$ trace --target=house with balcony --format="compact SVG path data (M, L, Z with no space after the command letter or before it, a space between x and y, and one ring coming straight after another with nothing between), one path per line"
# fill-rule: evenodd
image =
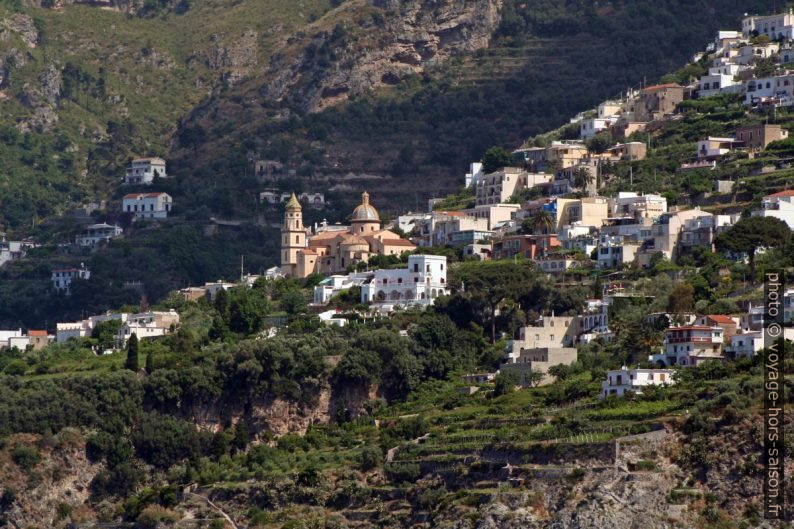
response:
M758 217L771 217L776 218L786 223L790 229L794 229L794 190L785 190L772 194L768 195L762 198L760 210L753 211L750 215Z
M636 219L649 218L653 219L658 218L663 214L667 212L667 199L659 194L645 194L643 195L633 192L619 191L615 197L609 199L610 217L624 217Z
M78 246L90 247L92 248L119 236L123 233L123 229L118 226L105 223L99 223L88 226L84 229L82 233L78 234L75 241Z
M794 36L794 12L790 7L785 13L760 16L745 16L742 21L742 35L746 38L757 35L763 35L767 36L772 40L792 39Z
M743 142L737 140L729 137L709 137L697 142L697 156L698 160L715 160L731 152L739 146L743 146Z
M166 162L161 158L155 156L150 158L141 158L133 159L129 167L127 168L124 180L124 184L131 185L148 185L152 184L155 178L167 178L166 167Z
M516 235L506 235L492 240L491 258L495 260L511 258L517 256L535 260L549 251L551 249L561 246L555 234L518 234Z
M691 250L696 247L703 247L713 251L713 243L717 236L732 226L738 220L739 214L734 215L716 215L697 217L688 219L684 222L679 239L679 250L681 254Z
M706 97L710 97L726 93L739 93L743 88L743 82L738 79L738 76L741 71L748 69L747 66L736 64L724 64L710 67L707 74L701 77L698 86L698 96L702 98Z
M674 384L673 371L665 369L630 369L624 366L620 369L607 371L606 380L602 381L600 398L605 398L609 396L623 397L627 392L634 394L642 394L644 388L651 386L661 386Z
M361 286L361 302L373 305L382 311L389 311L398 306L409 306L414 305L423 306L432 305L437 297L449 294L449 288L446 281L447 273L447 262L445 256L427 255L411 255L408 259L408 264L406 268L398 269L379 269L374 271L371 278L363 282Z
M597 262L596 264L599 269L620 269L634 262L637 253L640 248L640 244L636 241L619 235L600 235L597 251Z
M537 265L543 272L550 274L560 274L572 268L582 268L590 266L592 262L587 259L583 259L577 258L569 254L559 253L551 253L542 256L535 260Z
M662 367L669 367L675 365L687 367L696 366L706 361L723 359L722 352L724 333L722 328L703 325L688 325L668 328L665 334L663 352L649 356L649 362Z
M765 77L751 79L744 82L744 105L754 107L760 107L767 106L772 108L789 106L794 104L794 100L792 97L792 90L794 90L794 72L786 71Z
M119 329L115 337L115 342L116 348L120 349L124 347L132 334L135 334L139 340L158 337L168 334L180 324L180 317L178 313L172 309L168 311L151 311L129 315L124 323Z

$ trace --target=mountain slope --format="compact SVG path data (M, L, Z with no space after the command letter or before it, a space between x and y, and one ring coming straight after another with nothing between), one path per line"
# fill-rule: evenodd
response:
M735 27L744 11L771 9L769 2L687 2L682 0L598 3L581 1L504 1L490 39L475 38L468 48L455 48L443 62L434 54L421 55L415 37L401 38L416 26L417 13L425 13L421 23L431 28L443 27L446 12L468 7L477 20L492 21L465 2L413 1L399 3L375 1L355 3L359 16L341 20L330 15L316 22L306 35L277 50L268 72L213 98L192 113L184 128L199 127L209 132L196 161L178 148L173 154L191 168L207 168L210 161L227 175L241 172L236 161L247 157L280 160L307 178L286 181L282 187L341 188L369 188L375 202L386 193L393 212L415 207L422 199L457 188L465 165L494 144L516 146L526 137L563 124L571 115L644 80L649 82L687 62L717 28ZM374 37L360 36L378 25L403 31L386 31L376 49L403 49L385 67L382 54L372 50ZM475 36L482 34L482 26L468 22ZM209 120L222 134L211 133Z

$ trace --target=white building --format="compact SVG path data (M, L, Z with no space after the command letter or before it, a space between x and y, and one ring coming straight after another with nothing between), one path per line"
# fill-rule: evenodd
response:
M167 217L172 208L172 200L171 196L163 192L155 192L151 193L140 193L128 194L123 197L122 207L124 212L129 213L133 213L136 218L141 219L163 219Z
M629 369L624 366L619 370L608 370L606 379L602 382L600 398L604 398L608 396L624 396L626 392L631 392L635 394L641 394L644 387L651 386L671 385L675 383L672 377L674 371L663 369Z
M162 178L167 178L166 169L166 162L162 158L156 157L151 158L143 158L133 159L130 165L127 169L124 181L125 184L150 185L153 181L155 177Z
M23 335L21 328L16 330L0 330L0 349L17 347L23 351L27 345L27 337ZM20 343L24 346L19 347Z
M24 258L28 250L37 246L35 243L27 241L6 241L4 236L0 240L0 267L9 262Z
M644 218L657 218L667 211L667 198L658 194L648 194L640 195L634 192L630 192L620 191L615 198L609 198L610 210L611 217L619 217L639 219Z
M414 230L416 228L423 223L429 221L432 215L431 213L409 213L398 216L396 226L404 233L410 235Z
M94 247L105 241L108 241L123 234L123 229L118 226L104 223L99 224L94 224L86 227L84 231L76 237L76 244L80 246Z
M726 346L726 356L737 359L744 357L752 358L759 351L764 348L764 343L763 332L758 331L756 332L747 332L740 334L734 334L731 338L730 346Z
M347 318L338 317L339 313L336 309L332 309L320 313L318 316L321 322L327 325L342 327L346 326L348 322Z
M447 269L446 256L424 255L411 255L408 259L408 267L401 269L383 269L375 270L372 278L362 285L361 298L362 303L376 304L381 306L410 305L432 305L437 297L448 294L448 287L446 283Z
M708 360L722 360L722 352L723 336L724 330L720 327L714 327L698 325L688 325L686 326L671 327L665 332L664 352L649 356L649 361L655 364L667 367L675 365L688 366L696 366Z
M761 204L761 210L753 211L751 216L766 217L772 217L780 219L788 225L790 229L794 229L794 190L785 190L780 192L763 197Z
M743 89L743 82L739 81L737 77L739 73L748 67L737 64L728 64L726 65L712 66L706 75L702 76L699 83L699 97L709 97L718 95L722 93L737 93Z
M372 278L373 272L364 272L362 273L353 273L346 275L333 275L325 278L314 288L313 303L320 305L325 305L335 296L341 292L357 286L359 287Z
M794 12L790 9L786 13L761 16L748 16L743 19L742 24L742 33L744 37L749 37L757 35L763 35L768 36L771 40L776 40L785 38L791 40L794 36Z
M743 144L731 137L709 137L697 142L697 158L700 160L709 160L721 157L729 153L736 147Z
M138 339L152 338L166 335L179 325L180 321L180 316L176 311L171 310L166 312L160 311L152 311L130 315L122 326L118 331L116 337L116 347L120 349L124 347L132 334L136 334Z
M629 240L619 235L600 235L597 256L597 267L600 269L619 269L626 265L634 262L639 246L638 242Z
M90 279L90 271L81 264L81 268L68 268L56 269L52 271L51 280L55 289L59 291L64 291L68 294L70 290L71 283L76 279L81 279L86 280Z
M590 139L600 132L608 129L617 118L611 117L604 118L598 117L584 119L580 124L580 139Z
M485 174L483 170L483 164L479 162L471 163L469 172L465 174L464 185L467 189L468 188L476 185Z
M744 104L749 105L754 107L759 105L768 103L777 106L788 106L792 104L792 91L794 88L794 73L790 72L786 72L781 74L768 77L751 79L744 82L744 91L745 93Z

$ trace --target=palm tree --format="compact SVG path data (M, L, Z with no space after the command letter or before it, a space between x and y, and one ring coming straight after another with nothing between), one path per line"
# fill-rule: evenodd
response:
M551 213L543 209L541 209L532 216L532 224L533 228L536 233L548 234L552 231L556 223L554 218Z
M595 179L593 174L587 168L583 167L579 167L573 171L572 178L572 183L575 188L586 189L589 185L593 183Z

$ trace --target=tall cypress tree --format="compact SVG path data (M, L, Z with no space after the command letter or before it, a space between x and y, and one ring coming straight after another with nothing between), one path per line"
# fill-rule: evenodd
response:
M151 351L147 352L145 368L147 373L147 374L151 374L154 370L153 361L153 356Z
M125 365L125 368L133 371L137 372L139 368L138 349L138 340L137 336L134 332L130 337L128 341L127 348L127 357Z

